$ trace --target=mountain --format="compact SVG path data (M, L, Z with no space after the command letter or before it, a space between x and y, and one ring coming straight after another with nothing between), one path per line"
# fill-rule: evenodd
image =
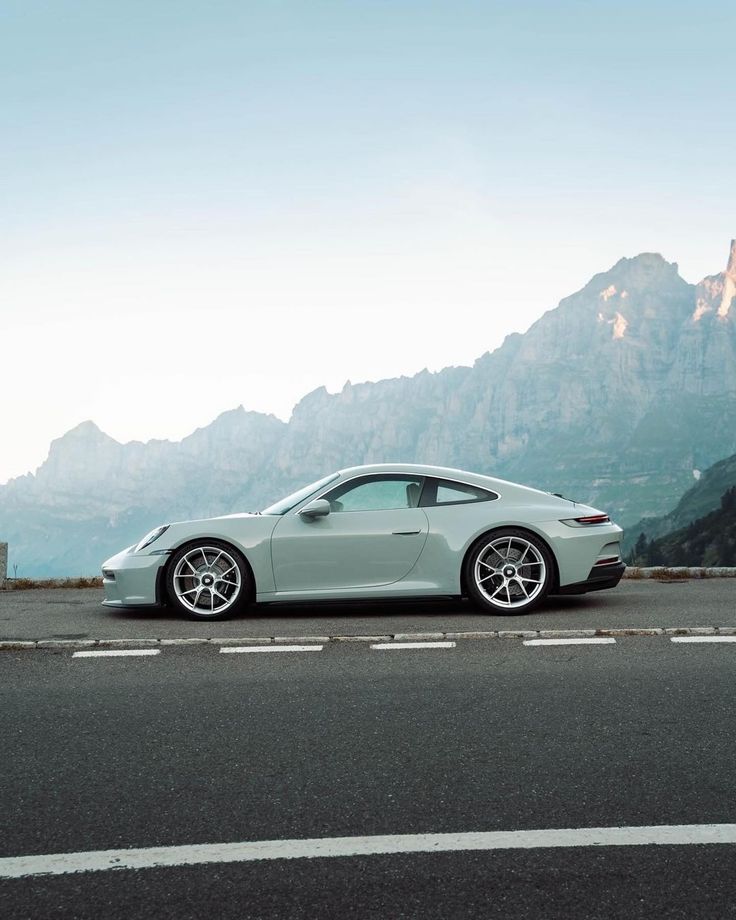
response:
M243 476L243 470L268 468L286 425L273 416L247 412L242 407L224 413L180 442L161 441L118 443L87 420L51 443L48 458L35 474L16 478L0 489L0 533L9 546L10 563L17 563L19 575L46 577L81 573L96 574L101 561L115 551L133 542L159 521L226 513L236 508L256 508L262 500L259 480Z
M701 477L681 498L674 508L664 515L656 517L643 518L628 530L624 544L624 551L627 555L643 535L645 541L650 542L680 530L715 511L719 508L723 495L736 485L736 454L716 463L704 472Z
M694 566L736 566L736 486L732 486L722 494L718 508L677 530L650 542L641 533L630 558L633 563L639 565Z
M22 575L94 574L105 556L139 538L147 528L163 521L255 508L332 469L372 461L417 461L469 468L545 488L606 509L625 525L667 512L703 469L736 452L736 240L726 270L692 286L681 278L676 265L651 252L622 259L541 317L525 334L510 335L497 350L480 357L473 366L346 386L334 396L321 387L300 400L288 424L270 416L235 408L180 442L117 443L88 421L52 443L48 458L38 471L0 486L0 538L10 542L10 556ZM439 336L450 317L436 321Z

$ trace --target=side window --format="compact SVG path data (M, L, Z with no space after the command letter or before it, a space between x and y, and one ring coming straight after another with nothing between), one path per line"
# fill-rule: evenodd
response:
M389 476L391 477L377 477L350 482L333 490L324 497L329 501L333 512L341 512L411 508L418 506L422 483L421 477Z
M445 480L427 480L422 501L422 506L435 506L481 502L494 500L499 497L493 492L472 485Z

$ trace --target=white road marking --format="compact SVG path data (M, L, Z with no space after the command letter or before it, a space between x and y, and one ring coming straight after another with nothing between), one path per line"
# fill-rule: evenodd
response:
M677 643L721 643L736 642L736 636L728 635L722 636L675 636L671 637L671 641Z
M321 651L325 646L313 644L311 645L278 645L256 646L233 646L220 648L220 653L247 653L270 652L293 652L316 651Z
M391 642L371 644L370 648L378 650L387 649L407 649L430 648L452 648L456 647L456 642L452 641L423 641L419 642Z
M593 638L569 638L547 639L536 639L524 640L523 644L530 646L559 645L603 644L616 644L616 639L612 637L597 637Z
M73 653L72 657L76 658L81 657L104 657L153 656L161 654L159 649L100 649L96 650L78 651Z
M63 853L0 858L0 878L14 878L116 869L137 869L281 859L344 857L386 854L548 848L616 846L736 844L736 824L695 824L689 825L559 829L455 833L388 835L257 841Z

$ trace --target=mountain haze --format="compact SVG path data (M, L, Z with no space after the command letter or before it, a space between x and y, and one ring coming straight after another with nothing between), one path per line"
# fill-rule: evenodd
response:
M307 481L344 466L375 461L418 461L473 469L558 492L609 510L624 525L667 512L704 469L736 452L736 240L726 270L692 286L680 277L676 265L651 252L622 259L541 317L525 334L510 335L496 351L482 355L474 365L345 387L334 396L321 387L301 399L288 423L240 408L225 413L180 442L118 443L87 421L52 443L48 458L38 471L0 486L0 538L10 542L10 556L24 576L94 573L105 556L139 538L148 527L165 521L255 508ZM436 321L438 337L451 318Z
M736 454L718 462L704 472L701 477L680 499L675 506L665 515L642 519L629 529L625 537L624 549L626 553L630 552L642 535L649 542L657 540L662 537L684 529L689 525L705 517L720 508L723 495L736 486Z
M681 528L648 542L642 532L638 538L628 559L637 565L696 566L722 566L731 567L736 565L736 486L732 486L723 493L716 508Z

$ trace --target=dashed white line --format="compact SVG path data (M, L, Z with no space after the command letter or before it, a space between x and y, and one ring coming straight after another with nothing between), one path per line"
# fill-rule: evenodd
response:
M220 648L220 653L249 653L272 652L306 652L321 651L325 646L313 644L311 645L278 645L256 646L226 646Z
M153 656L161 654L159 649L100 649L94 650L77 651L73 653L72 658L93 657L114 657Z
M616 639L612 637L596 637L594 638L575 638L541 639L534 639L524 640L523 644L530 646L543 646L574 645L605 644L616 644Z
M452 648L456 647L456 642L452 641L424 641L420 642L391 642L371 644L370 648L378 650L391 649L415 649L438 648Z
M723 636L675 636L671 637L671 641L675 643L731 643L736 642L736 636L730 635L725 635Z
M15 878L44 875L59 875L77 872L152 868L281 859L342 857L408 853L436 853L456 851L485 851L515 849L618 846L736 844L736 824L695 824L690 825L586 828L479 832L409 834L255 841L47 854L0 858L0 878Z

